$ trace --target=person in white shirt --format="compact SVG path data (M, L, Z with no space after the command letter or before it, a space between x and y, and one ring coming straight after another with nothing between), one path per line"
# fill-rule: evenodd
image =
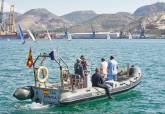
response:
M108 69L107 70L108 66L108 62L104 60L106 59L102 58L101 60L100 73L103 79L106 80L107 79Z
M118 65L118 62L115 60L113 56L110 56L110 61L108 63L108 80L112 80L117 81Z

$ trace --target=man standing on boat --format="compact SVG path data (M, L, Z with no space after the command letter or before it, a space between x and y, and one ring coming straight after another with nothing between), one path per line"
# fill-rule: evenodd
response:
M87 65L88 67L87 61L83 55L81 55L80 57L82 68L83 66L83 73L84 71L83 75L84 74L83 78L84 76L83 81L83 86L86 87L87 87L87 80L88 72Z
M81 63L83 67L83 70L86 71L87 71L87 65L88 67L87 62L84 56L82 54L80 57Z
M107 78L107 76L108 72L106 71L108 71L107 67L108 69L108 65L107 60L106 62L104 58L102 58L101 61L100 72L104 80L108 79Z
M118 67L118 63L114 58L113 56L110 56L110 60L108 64L108 80L112 80L117 81L117 77Z
M76 75L80 76L81 80L82 81L78 83L81 83L81 85L82 86L83 86L84 74L83 67L81 63L81 60L79 59L77 59L77 61L74 65L74 70ZM79 87L81 88L83 87L81 87Z
M106 92L106 93L110 99L112 98L110 93L109 88L106 84L103 84L103 80L101 74L100 75L100 70L101 69L97 68L96 67L95 72L92 76L92 80L90 81L92 81L92 85L93 87L97 87L104 88Z

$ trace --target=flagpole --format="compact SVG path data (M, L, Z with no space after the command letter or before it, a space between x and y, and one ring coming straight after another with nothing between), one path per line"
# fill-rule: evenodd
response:
M37 86L36 74L35 69L34 62L33 64L32 67L33 65L33 70L34 76L35 86ZM33 49L31 48L32 46L31 47L32 44L31 40L30 43L30 47L31 51ZM32 53L32 51L30 52ZM37 58L38 58L38 57L37 56Z

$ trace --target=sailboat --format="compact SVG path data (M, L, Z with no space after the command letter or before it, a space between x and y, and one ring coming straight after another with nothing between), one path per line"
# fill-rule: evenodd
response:
M107 34L107 40L111 39L110 36L110 34Z
M67 36L69 41L72 40L72 36L69 32L68 36Z
M22 42L23 45L25 43L24 34L22 30L20 25L18 25L19 35Z
M51 39L52 41L50 34L48 30L47 31L47 35L50 41Z
M132 35L129 31L129 39L131 40L132 39Z
M27 31L32 39L33 41L37 41L36 40L32 32L28 29Z

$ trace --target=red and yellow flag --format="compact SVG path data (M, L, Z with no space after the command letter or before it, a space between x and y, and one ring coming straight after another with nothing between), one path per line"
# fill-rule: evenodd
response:
M27 65L30 69L31 68L33 64L32 52L31 48L30 48L28 56Z

